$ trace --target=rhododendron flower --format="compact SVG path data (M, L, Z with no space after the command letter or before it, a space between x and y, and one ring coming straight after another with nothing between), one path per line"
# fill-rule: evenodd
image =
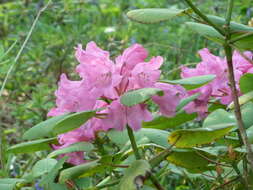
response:
M187 92L190 95L199 92L201 95L194 101L187 105L185 109L188 113L197 112L202 119L207 114L208 108L208 103L211 97L219 100L223 104L227 104L231 103L232 99L232 94L231 89L229 85L228 74L227 68L226 59L211 54L207 48L205 48L201 50L200 49L199 54L201 58L201 62L194 68L182 67L181 77L184 78L205 75L212 74L216 76L216 78L208 84L196 89ZM238 52L236 50L233 54L233 60L234 70L236 85L238 91L238 95L240 95L239 84L240 77L244 74L251 71L253 65ZM251 59L253 54L250 52L245 52L243 55Z
M118 130L123 130L128 126L136 131L140 129L143 121L148 121L152 120L152 116L145 103L138 104L130 107L120 104L120 96L129 91L147 87L161 88L164 92L164 96L155 96L151 99L160 107L160 112L166 116L171 116L175 114L176 107L180 100L186 93L182 87L165 84L158 82L161 74L160 68L163 62L163 58L159 56L151 58L149 61L145 60L148 55L147 51L139 44L135 44L125 50L122 55L118 56L114 62L110 59L109 52L100 49L94 42L89 42L83 51L81 44L76 49L76 57L80 64L75 68L81 79L80 81L69 81L64 73L59 83L59 87L55 94L57 98L56 103L57 107L52 109L48 114L50 116L56 116L71 112L77 112L89 110L94 110L100 108L105 108L101 111L97 112L97 116L90 119L79 128L64 134L58 135L59 145L52 146L56 149L66 147L74 143L92 141L96 138L96 133L100 131L106 131L112 128ZM71 158L67 161L73 164L79 164L85 162L83 156L83 152L67 153L67 155Z

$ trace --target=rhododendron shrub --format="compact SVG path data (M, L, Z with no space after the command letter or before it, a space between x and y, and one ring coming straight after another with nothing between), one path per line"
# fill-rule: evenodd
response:
M36 188L42 187L47 190L66 189L118 189L122 190L155 189L162 190L171 188L170 182L174 180L173 173L184 177L186 186L197 182L197 188L210 189L219 189L229 185L228 189L252 189L253 159L252 145L253 141L253 52L252 27L236 23L230 22L233 5L233 1L228 1L228 10L226 19L217 16L205 15L189 0L184 0L190 9L142 9L130 11L127 16L134 21L142 23L155 23L167 20L177 16L188 16L194 13L194 22L186 22L189 28L217 44L222 46L220 54L215 55L206 47L198 51L200 62L191 67L187 67L182 63L177 74L170 77L163 73L161 67L165 61L162 56L149 57L146 49L141 44L134 44L124 50L122 54L115 58L111 57L109 52L102 49L94 42L89 42L85 49L79 44L75 49L75 57L79 63L76 67L74 74L69 72L61 75L56 92L56 106L48 112L48 119L26 131L23 138L28 141L9 148L9 153L28 153L40 151L51 150L47 157L37 162L32 169L32 173L22 178L22 183L30 184L32 180L26 178L32 177ZM74 81L69 79L70 73L80 79Z

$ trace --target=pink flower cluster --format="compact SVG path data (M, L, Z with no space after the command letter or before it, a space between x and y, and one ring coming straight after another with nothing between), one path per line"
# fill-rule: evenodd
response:
M118 130L124 130L127 124L135 131L140 129L143 121L148 121L152 120L152 115L148 110L146 104L138 104L128 108L120 103L120 96L126 92L132 90L149 87L161 88L164 92L164 96L153 96L152 99L160 108L161 113L166 116L174 116L177 104L186 93L181 86L160 83L158 82L161 73L160 68L163 62L163 58L159 56L151 58L148 62L146 60L148 53L140 44L135 44L125 50L122 55L118 56L114 62L110 58L109 52L100 49L93 41L87 44L85 51L81 45L77 46L75 55L80 64L77 66L76 71L82 79L79 81L69 81L64 73L62 75L59 83L59 87L55 94L57 98L56 103L57 107L52 109L47 116L56 116L71 112L78 112L87 110L91 110L99 108L105 108L100 113L106 115L102 118L93 118L77 129L59 136L59 145L54 147L55 149L66 147L74 143L82 141L90 141L94 140L98 131L106 131L111 128ZM73 164L80 164L84 162L83 156L82 152L69 153L70 158L68 161Z
M197 89L192 90L187 92L190 95L197 93L201 94L196 100L192 102L185 108L188 113L198 112L201 118L205 117L208 111L208 103L211 98L214 98L218 100L223 104L226 105L232 102L231 90L229 84L227 66L226 62L226 58L222 58L214 55L210 53L206 48L199 51L199 54L201 58L201 62L197 64L196 68L190 68L183 66L182 67L181 77L184 78L212 74L217 76L213 81L206 85ZM237 88L240 96L239 80L242 75L246 73L253 73L253 65L245 57L252 60L253 53L249 52L244 52L244 57L238 52L234 50L233 57L233 61L235 77Z

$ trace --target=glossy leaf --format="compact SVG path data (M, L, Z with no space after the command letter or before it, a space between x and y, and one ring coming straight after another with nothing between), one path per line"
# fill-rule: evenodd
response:
M140 176L145 176L147 172L151 169L149 163L145 160L137 160L133 162L132 162L130 166L130 167L125 170L124 175L121 180L119 186L119 190L137 190L136 178Z
M143 122L143 127L146 128L152 128L166 130L164 129L174 128L182 124L192 120L196 118L197 116L197 114L196 113L188 114L184 112L180 113L178 113L173 117L167 118L169 117L161 116L157 117L153 120L149 122Z
M249 102L247 103L242 106L241 105L241 109L242 117L245 128L248 128L253 125L253 103L251 102Z
M59 116L53 117L34 126L24 133L23 138L23 139L28 140L33 140L39 138L48 137L52 137L54 136L53 132L53 128L56 124L58 122L68 116L66 115L61 115Z
M253 144L253 126L252 126L250 127L246 130L246 131L248 139L251 144Z
M11 147L7 150L9 154L10 153L16 153L14 154L21 153L29 153L39 151L45 150L49 150L52 148L48 145L50 144L57 143L57 142L56 138L51 138L47 139L42 139L31 141L26 142L15 145Z
M57 164L57 160L49 158L44 159L40 160L33 166L32 171L33 177L39 177L43 175L48 174L53 167Z
M24 183L25 181L24 179L10 178L2 178L4 179L0 179L0 189L3 190L14 190L16 186L17 183Z
M209 126L208 128L183 129L172 132L170 136L169 137L169 143L171 144L175 144L176 147L183 148L188 148L210 143L222 137L226 134L231 130L234 123L228 124L230 123L226 124Z
M243 94L245 94L249 92L253 91L253 87L252 83L253 79L253 74L251 73L247 73L245 74L241 77L240 78L239 85L240 83L240 89Z
M175 9L157 8L148 8L144 9L140 9L129 11L127 14L128 18L132 20L137 22L149 24L156 23L163 21L169 20L177 16L184 15L184 12L188 11L186 10Z
M135 90L127 92L121 96L120 101L123 104L127 106L132 106L143 102L149 99L154 95L163 95L163 91L161 89L153 88L143 88L141 89Z
M63 119L57 122L55 126L53 128L53 133L56 134L60 134L65 133L67 132L75 129L78 128L86 122L91 118L96 115L96 111L92 110L94 111L87 111L79 112L72 114L68 115Z
M94 148L93 144L92 144L88 142L77 142L79 143L72 144L67 147L56 150L52 152L47 156L49 157L53 157L58 156L58 155L72 152L76 152L80 151L89 152L94 149Z
M175 80L162 80L161 82L172 84L177 84L181 85L188 90L190 90L198 88L212 81L216 76L214 75L201 75L203 76L198 76L186 78Z

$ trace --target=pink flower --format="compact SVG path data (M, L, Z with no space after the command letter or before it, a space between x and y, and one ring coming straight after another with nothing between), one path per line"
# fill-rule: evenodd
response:
M169 117L175 116L176 108L182 98L186 95L186 91L181 86L177 85L172 85L164 83L157 83L156 82L155 87L160 89L163 90L164 94L163 96L153 96L152 99L159 107L161 113L166 116Z
M107 127L107 129L114 128L117 130L124 130L127 124L134 130L136 131L140 129L141 127L142 121L148 121L152 120L152 116L150 112L147 110L145 105L143 104L139 104L131 107L127 107L123 105L118 101L120 100L116 100L112 102L108 108L107 116L103 121L104 123Z
M78 112L87 110L91 110L94 106L96 101L95 97L92 96L88 89L85 85L85 81L84 80L78 81L72 81L68 80L65 74L62 74L61 77L58 90L55 92L56 98L57 96L56 103L57 107L50 110L50 111L47 116L54 116L61 115L65 113L74 112Z
M149 87L153 87L155 83L159 80L161 72L159 69L161 66L163 62L163 58L159 56L158 57L154 57L148 62L143 62L136 65L131 72L130 83L129 85L133 88L132 89L142 88Z

